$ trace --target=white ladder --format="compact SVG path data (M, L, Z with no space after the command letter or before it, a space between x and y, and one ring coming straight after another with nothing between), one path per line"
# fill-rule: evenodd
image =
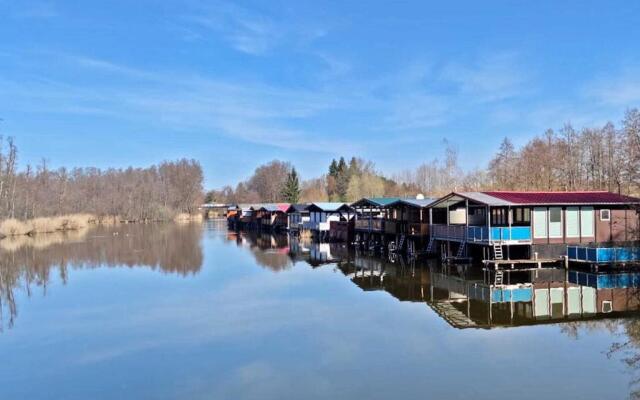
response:
M501 270L497 270L495 274L495 285L502 285L503 283L503 273Z
M497 260L503 260L503 255L502 246L497 244L495 244L493 245L494 253L494 259Z

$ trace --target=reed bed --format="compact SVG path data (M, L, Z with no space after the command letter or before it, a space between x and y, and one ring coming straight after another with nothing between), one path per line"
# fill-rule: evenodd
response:
M0 236L5 237L10 237L41 234L45 234L59 232L76 231L85 229L91 225L97 223L98 219L94 216L90 214L75 214L53 217L42 217L24 221L16 219L9 219L5 220L0 223Z

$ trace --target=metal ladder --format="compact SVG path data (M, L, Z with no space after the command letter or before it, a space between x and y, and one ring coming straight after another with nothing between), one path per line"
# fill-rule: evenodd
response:
M397 251L401 251L402 250L405 239L405 237L403 233L400 237L397 247Z
M503 271L499 270L495 272L495 285L502 285L503 283Z
M503 255L502 246L497 244L495 244L493 245L494 255L494 259L497 260L503 260Z
M425 252L429 254L432 253L434 249L433 249L435 245L435 241L434 237L431 237Z
M458 250L456 254L456 258L462 258L464 255L466 247L466 242L461 242L459 246Z

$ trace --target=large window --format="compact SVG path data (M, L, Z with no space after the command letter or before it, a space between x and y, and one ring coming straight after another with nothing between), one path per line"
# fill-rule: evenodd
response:
M533 212L534 228L534 238L547 238L547 212L546 208L534 208Z
M581 237L594 237L594 211L593 207L582 207L580 213L580 221Z
M492 208L491 211L491 225L495 226L499 226L501 225L503 226L508 224L507 215L507 209L503 208Z
M580 237L580 229L579 218L580 220L579 211L579 207L567 207L566 212L566 236L570 238Z
M516 208L512 209L512 223L515 225L529 225L531 218L531 214L530 216L531 210L528 208Z
M549 220L548 233L550 238L560 238L563 236L562 231L562 207L550 207L549 210Z

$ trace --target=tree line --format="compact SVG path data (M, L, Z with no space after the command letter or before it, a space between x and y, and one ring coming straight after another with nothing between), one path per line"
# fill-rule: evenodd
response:
M363 197L408 197L420 193L430 196L438 196L453 191L511 190L540 191L604 190L626 194L640 194L640 111L630 108L619 125L609 122L600 127L585 127L578 130L568 123L557 131L549 129L517 148L509 138L505 138L486 167L465 171L459 164L457 147L445 140L445 148L443 157L424 162L416 168L404 170L389 177L377 171L373 162L354 157L347 162L344 157L330 161L326 174L299 182L299 201L354 201ZM276 160L257 168L251 178L233 188L229 186L209 192L207 198L221 202L237 203L282 202L292 197L285 195L284 188L290 172L294 169L290 163Z
M202 200L203 192L203 172L199 163L194 160L167 161L145 168L104 169L95 168L51 169L45 160L36 166L27 165L22 169L18 169L17 162L18 150L12 138L4 140L0 139L0 219L14 218L27 219L78 213L92 213L99 217L113 216L126 220L169 220L179 213L195 213Z

